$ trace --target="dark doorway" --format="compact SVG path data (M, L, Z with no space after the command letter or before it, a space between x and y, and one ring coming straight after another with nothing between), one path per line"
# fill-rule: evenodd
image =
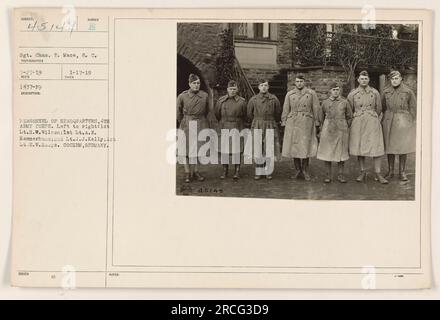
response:
M380 77L381 73L375 72L369 72L370 82L369 81L369 86L374 88L379 91L380 91Z
M201 90L208 92L205 81L201 74L200 70L190 61L182 56L178 54L177 57L177 79L176 96L189 88L188 82L188 78L191 73L195 74L199 76L201 81Z

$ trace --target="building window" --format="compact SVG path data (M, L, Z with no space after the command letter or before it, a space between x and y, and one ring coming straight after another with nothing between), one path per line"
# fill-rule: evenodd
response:
M246 23L238 23L236 24L232 24L233 28L233 32L236 37L247 37L248 35L248 24Z
M260 39L269 39L270 37L269 23L255 23L254 26L254 34L255 38Z
M326 32L329 33L329 32L331 33L335 31L334 29L334 25L332 24L326 24Z
M271 27L269 23L233 23L232 26L233 32L235 37L238 38L245 39L268 40L272 39L271 34Z

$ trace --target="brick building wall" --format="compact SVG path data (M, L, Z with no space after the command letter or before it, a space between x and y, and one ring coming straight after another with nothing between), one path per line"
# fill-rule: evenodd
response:
M311 69L302 69L292 70L287 73L288 81L287 86L287 90L292 90L295 85L295 78L298 73L304 73L306 80L306 86L316 91L318 97L321 101L327 98L330 88L329 86L331 82L336 82L341 86L342 90L341 95L345 97L349 94L350 88L346 85L347 79L345 72L339 67L316 67ZM403 71L402 73L403 79L403 83L407 84L417 95L417 73L410 71ZM389 86L389 80L386 80L385 86ZM377 84L372 86L379 90Z
M291 68L293 63L293 47L294 25L285 23L279 23L275 29L277 33L275 38L277 39L275 42L277 47L276 52L276 65L242 65L243 69L249 81L255 89L258 85L258 80L262 78L271 80L283 70ZM264 39L260 43L265 44ZM273 43L274 41L268 42Z
M295 85L295 78L298 73L304 73L306 80L306 86L316 91L319 99L322 100L326 99L328 96L329 86L331 82L337 82L343 89L341 94L344 96L348 96L348 91L349 89L345 87L346 80L346 76L344 72L341 68L313 68L315 69L303 70L296 70L288 72L288 82L287 86L288 90L292 90Z
M277 56L278 68L282 69L283 68L289 68L293 66L293 41L295 32L295 28L293 24L280 23L278 29L278 49Z
M258 68L254 67L256 68L243 68L243 70L246 75L246 76L254 89L258 87L258 83L260 79L266 79L270 80L279 73L279 69L277 68L270 69L264 68L265 69Z
M273 82L272 90L278 89L276 93L283 101L283 95L294 87L295 75L300 72L305 74L307 81L307 86L313 88L317 93L321 101L328 97L329 83L335 81L341 85L343 89L342 95L347 96L349 92L349 88L345 85L346 81L346 77L344 71L339 67L311 67L307 69L293 67L294 61L294 42L295 26L291 24L281 23L277 25L276 40L272 40L277 44L277 64L269 66L267 65L260 65L242 66L247 78L257 93L258 79L265 78ZM208 87L213 88L216 84L216 59L221 47L221 40L220 35L225 28L228 28L228 24L222 23L178 23L177 53L192 63L200 72L202 76L208 83ZM417 76L416 72L404 72L403 74L405 83L416 92L417 90ZM214 100L216 100L218 93L213 90Z
M221 32L225 29L226 25L222 23L178 23L177 52L190 61L200 70L204 79L208 81L210 86L214 86L216 77L215 72L216 59L221 47Z

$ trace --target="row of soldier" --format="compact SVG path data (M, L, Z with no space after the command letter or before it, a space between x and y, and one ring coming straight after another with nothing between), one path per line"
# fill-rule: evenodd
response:
M399 156L399 180L408 181L405 171L407 154L415 152L416 120L416 99L412 90L402 82L402 77L399 71L393 71L389 74L390 84L381 94L369 85L370 78L367 71L361 71L357 79L359 86L350 92L347 98L342 97L340 84L330 83L329 97L320 103L315 91L305 86L305 78L303 74L296 75L294 89L287 93L282 109L278 98L269 92L269 84L267 80L261 80L258 87L259 92L246 103L245 99L239 96L237 84L234 80L229 81L226 95L220 97L215 106L214 110L221 129L232 129L243 130L246 119L251 120L251 129L260 129L265 137L265 130L272 129L274 133L274 147L275 159L285 158L293 159L296 172L292 178L310 180L309 162L312 157L325 161L326 175L324 182L328 183L332 182L332 162L336 162L338 166L337 180L342 183L347 182L344 172L344 162L352 155L358 157L360 172L355 181L364 182L367 174L365 164L366 157L372 157L374 162L375 180L383 184L394 177L395 155ZM177 101L177 116L180 128L188 135L189 121L196 121L198 131L208 128L208 94L200 89L200 78L192 73L189 78L189 89L179 95ZM199 172L197 162L191 166L188 162L184 163L186 184L194 179L201 182L205 179ZM388 171L384 177L381 173L381 157L387 153ZM243 144L228 147L228 156L243 152ZM229 164L224 164L220 179L225 179L229 174ZM240 164L235 164L233 179L240 179ZM279 124L284 127L284 135L282 149L280 143ZM255 174L255 181L265 176L270 181L272 174ZM264 163L255 165L260 168L268 165ZM281 123L276 122L281 117Z

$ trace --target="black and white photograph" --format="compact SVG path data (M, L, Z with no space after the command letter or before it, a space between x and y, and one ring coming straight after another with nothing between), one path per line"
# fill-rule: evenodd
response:
M435 223L436 165L438 135L435 81L439 66L434 63L435 27L433 10L386 8L359 2L357 9L323 3L321 8L284 7L266 6L250 8L165 8L17 7L10 11L10 55L8 60L10 89L10 127L10 226L5 231L8 260L3 263L10 278L5 284L21 291L54 289L66 296L86 290L129 292L173 292L234 294L239 301L256 293L305 297L317 294L328 297L330 289L348 296L364 296L367 291L379 290L378 295L391 297L389 290L424 297L435 289L436 237ZM210 318L218 308L180 303L167 306L165 319L190 315ZM217 314L238 314L244 308L234 303L232 309ZM251 315L263 315L257 307Z
M264 21L236 23L177 23L177 61L176 116L177 146L176 195L311 200L414 200L416 176L418 53L419 26L415 24L385 24L273 23Z

